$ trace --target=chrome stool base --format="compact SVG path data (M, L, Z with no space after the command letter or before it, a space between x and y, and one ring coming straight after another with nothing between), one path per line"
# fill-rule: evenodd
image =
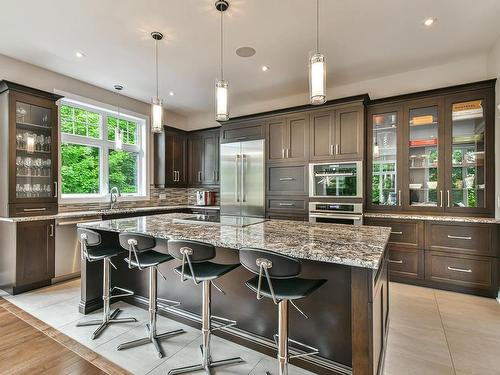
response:
M136 318L117 318L117 316L123 311L117 308L109 315L109 319L101 320L99 319L82 322L77 323L77 327L91 326L95 325L99 325L99 326L92 336L92 339L97 339L110 324L119 323L128 323L137 322Z
M151 329L148 323L146 327L150 336L146 337L121 344L117 348L117 350L123 350L132 348L140 346L147 344L153 344L158 354L159 358L165 357L163 351L159 343L160 340L174 336L186 332L182 329L179 329L171 331L166 332L161 334L151 334Z

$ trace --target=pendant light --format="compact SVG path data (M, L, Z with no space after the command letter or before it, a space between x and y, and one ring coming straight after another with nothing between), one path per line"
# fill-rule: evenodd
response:
M119 105L121 97L121 91L123 90L123 86L119 85L115 85L114 87L118 95L117 117L117 123L115 129L115 150L122 150L123 146L123 132L119 125L120 121L120 107Z
M162 105L163 103L159 96L159 65L158 46L158 42L163 39L163 34L159 32L152 32L151 35L155 42L155 74L156 92L156 96L152 100L152 110L151 117L152 115L151 131L154 133L161 133L163 130L163 109Z
M326 103L326 64L324 55L319 52L319 0L316 0L316 47L315 52L311 54L309 61L309 77L310 99L310 103L313 105L320 105Z
M215 7L220 13L220 78L216 82L216 89L215 93L216 97L216 121L226 121L229 119L228 98L228 82L224 78L224 50L223 27L223 13L228 9L229 5L228 1L224 0L219 0L215 2Z

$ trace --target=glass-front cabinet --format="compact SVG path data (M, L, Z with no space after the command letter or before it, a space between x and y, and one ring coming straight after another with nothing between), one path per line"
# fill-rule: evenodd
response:
M4 201L8 202L8 216L22 216L51 214L57 212L58 178L58 119L56 101L60 96L4 81L0 81L0 103L8 115L8 121L2 121L0 126L8 130L3 134L8 134L7 138L2 140L2 147L8 150L7 167L3 171L9 190L2 192Z
M367 147L367 210L372 211L397 210L426 213L488 214L492 215L494 210L494 89L492 84L487 88L483 87L472 90L460 89L458 93L450 91L441 95L436 94L422 99L398 100L392 104L384 102L372 105L368 110Z

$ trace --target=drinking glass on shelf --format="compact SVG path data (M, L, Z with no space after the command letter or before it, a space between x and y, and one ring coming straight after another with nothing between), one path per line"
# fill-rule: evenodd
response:
M31 197L31 193L32 189L30 184L29 183L25 183L23 188L25 197Z

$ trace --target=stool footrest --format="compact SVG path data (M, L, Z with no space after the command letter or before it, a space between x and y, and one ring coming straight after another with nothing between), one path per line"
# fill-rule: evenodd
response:
M235 326L238 323L234 320L228 319L226 318L213 315L212 314L210 318L211 322L212 322L216 324L216 326L210 329L210 332L214 332L214 331L227 329L227 328Z
M168 309L176 307L181 305L181 302L157 297L157 301L161 302L161 307Z
M290 351L296 352L296 354L290 354L288 358L290 359L311 356L319 353L319 350L316 348L305 344L295 340L289 338L288 341L290 347ZM276 346L278 346L278 342L279 338L277 334L273 336Z
M114 286L116 287L111 288L109 298L111 299L113 298L126 297L134 295L134 292L130 290ZM120 292L122 293L118 294L113 295L113 293L115 290Z

